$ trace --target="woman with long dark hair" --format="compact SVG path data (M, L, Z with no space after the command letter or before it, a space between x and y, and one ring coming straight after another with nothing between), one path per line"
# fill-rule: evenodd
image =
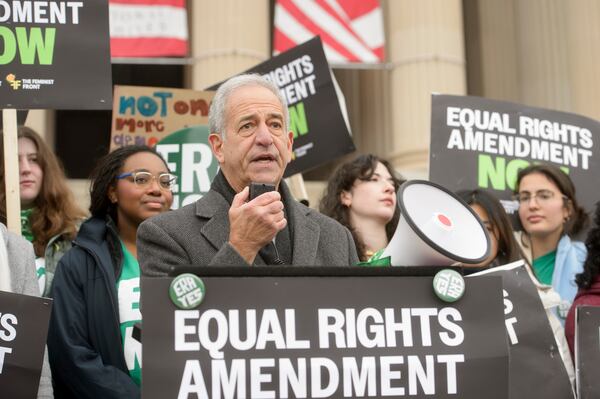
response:
M166 162L151 148L144 146L128 146L116 150L103 158L92 173L90 212L92 217L83 223L70 251L59 261L52 289L54 301L48 337L48 346L57 396L63 398L139 398L141 375L141 344L132 338L133 325L141 320L139 305L140 294L139 287L140 269L137 260L136 233L140 222L169 209L173 199L171 189L176 179L169 171Z
M77 226L85 218L85 213L76 203L72 194L67 185L65 175L58 159L40 136L32 128L20 126L18 130L18 148L22 234L28 241L32 242L36 256L36 266L41 295L48 296L53 276L58 262L65 252L71 248L71 243L77 232ZM6 225L6 201L4 164L3 153L0 153L0 222Z
M567 174L555 166L547 164L535 164L518 172L515 196L519 203L519 218L523 229L517 236L517 240L537 279L540 283L552 286L559 295L561 300L556 313L563 322L577 291L575 276L582 271L582 267L586 257L585 244L571 239L583 230L589 218L583 208L578 204L575 186Z
M478 265L464 265L467 267L492 267L507 264L522 258L520 251L519 246L514 237L510 220L499 200L487 191L479 189L469 190L460 191L456 194L465 201L475 212L480 218L490 237L490 255L485 261Z
M600 202L597 202L594 218L594 226L589 232L585 243L587 251L587 256L583 266L583 271L576 276L576 282L579 289L572 306L568 314L565 324L565 332L572 356L574 352L575 311L577 306L583 305L596 306L600 306Z
M349 229L352 235L361 261L366 261L378 251L386 247L394 233L399 219L399 211L396 201L396 193L402 181L397 176L392 166L385 160L371 154L359 156L352 160L341 165L329 179L325 193L320 203L320 212L336 220Z

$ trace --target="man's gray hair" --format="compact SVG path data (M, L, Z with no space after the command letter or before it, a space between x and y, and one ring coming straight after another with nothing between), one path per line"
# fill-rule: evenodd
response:
M220 134L222 138L225 138L225 130L226 122L225 117L227 103L232 93L239 88L249 86L258 86L263 87L271 91L278 99L282 105L284 116L284 129L287 134L289 123L289 115L286 101L276 85L258 74L243 74L231 78L223 83L218 89L212 101L209 112L209 128L211 133L216 133Z

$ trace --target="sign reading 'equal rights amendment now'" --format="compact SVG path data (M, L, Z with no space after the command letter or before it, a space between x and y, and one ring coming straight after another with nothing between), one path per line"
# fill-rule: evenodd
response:
M430 166L430 180L443 185L453 191L476 188L489 190L500 199L508 213L512 214L518 207L518 203L510 198L515 187L518 171L533 163L549 163L559 167L569 175L577 189L577 199L590 211L598 199L597 188L600 184L600 159L599 155L600 131L600 122L579 115L476 97L445 95L432 95L432 106Z

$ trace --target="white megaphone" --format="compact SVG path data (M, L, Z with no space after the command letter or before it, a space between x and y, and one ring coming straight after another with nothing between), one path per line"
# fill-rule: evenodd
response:
M438 184L419 180L412 180L404 183L397 192L397 201L401 214L396 231L381 257L389 256L392 266L444 266L458 263L471 264L477 264L485 260L489 256L490 248L490 240L486 230L474 211L463 201L453 193Z

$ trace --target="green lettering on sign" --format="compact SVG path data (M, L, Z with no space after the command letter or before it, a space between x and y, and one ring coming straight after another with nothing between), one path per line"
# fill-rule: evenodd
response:
M506 169L506 181L510 190L515 190L516 186L517 176L519 171L529 166L529 162L524 160L519 159L515 159L510 161Z
M37 53L40 65L51 65L52 63L56 29L54 28L44 28L44 34L42 34L42 29L38 27L31 28L29 38L27 36L27 29L23 27L18 27L15 29L17 39L19 46L19 51L22 64L34 64L35 60L35 54Z
M504 158L498 157L495 159L496 163L495 164L490 155L480 154L478 158L478 186L482 188L490 188L490 183L492 188L496 190L505 190L506 187L505 182L505 175L506 161Z
M296 138L300 135L305 135L308 131L308 126L306 117L305 113L304 104L301 102L288 108L289 112L290 122L290 130L293 131L293 137Z
M512 159L507 163L505 158L499 157L492 158L490 155L480 154L478 157L478 186L481 188L490 188L501 191L508 189L515 191L517 178L519 171L529 166L531 161L520 159ZM560 169L566 174L569 175L569 168L560 165ZM535 165L541 162L534 162Z
M4 52L0 56L0 65L5 65L9 63L15 58L16 52L17 47L15 38L12 32L8 27L4 26L0 26L0 37L3 44Z

